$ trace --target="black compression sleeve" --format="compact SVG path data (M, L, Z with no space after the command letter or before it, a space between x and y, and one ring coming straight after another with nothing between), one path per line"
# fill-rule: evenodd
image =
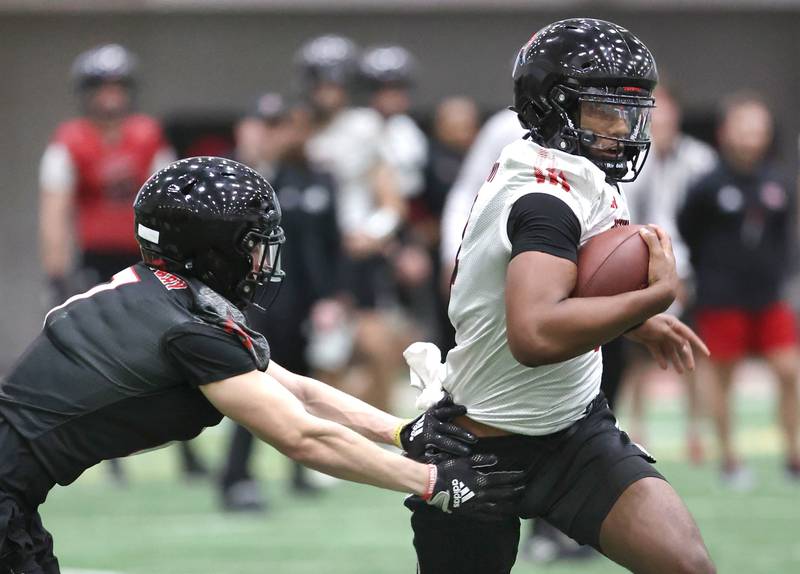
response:
M580 222L575 214L564 201L545 193L529 193L516 201L512 207L507 224L507 233L512 246L511 258L524 251L539 251L577 262L577 254L581 231Z

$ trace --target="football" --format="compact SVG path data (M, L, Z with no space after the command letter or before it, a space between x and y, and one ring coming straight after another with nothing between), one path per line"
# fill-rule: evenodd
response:
M589 240L579 249L577 266L578 270L577 281L573 296L578 297L586 297L609 296L644 288L648 285L649 248L638 232L643 225L627 225L613 228L597 235Z

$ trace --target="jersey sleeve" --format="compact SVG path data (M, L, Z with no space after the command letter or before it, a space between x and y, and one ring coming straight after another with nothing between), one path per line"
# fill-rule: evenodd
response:
M52 142L46 149L42 157L39 169L39 180L41 189L47 193L70 194L74 191L76 180L76 171L74 163L67 146L59 142Z
M171 362L191 386L198 386L218 381L258 369L258 366L252 354L235 333L230 333L221 327L206 323L185 323L168 330L162 340L162 348Z
M529 193L516 200L511 208L507 222L507 233L511 246L511 258L526 251L538 251L576 262L581 233L580 222L571 208L562 200L552 195L543 193Z

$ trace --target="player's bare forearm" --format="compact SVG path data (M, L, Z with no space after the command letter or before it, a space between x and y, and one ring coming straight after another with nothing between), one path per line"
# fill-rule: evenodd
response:
M302 403L286 388L268 375L257 371L253 371L218 382L200 387L210 402L221 412L247 427L255 435L290 457L308 466L339 478L403 492L426 494L430 477L428 467L387 451L346 427L314 416L305 410Z
M64 276L70 266L70 225L72 213L72 195L67 193L42 190L40 197L40 243L42 267L47 276L53 278L59 278Z
M318 417L341 424L373 441L393 445L395 431L403 421L352 396L317 380L295 374L275 363L271 362L267 372L288 389L301 401L308 412Z
M369 484L402 492L411 492L422 495L426 492L429 476L427 466L419 463L406 464L411 460L396 454L386 451L360 435L338 424L318 418L313 427L307 434L297 450L286 453L309 467L343 479Z
M538 252L527 252L518 255L510 262L507 273L506 304L506 316L509 347L517 361L529 366L535 366L563 361L589 351L615 338L667 308L675 295L669 284L657 283L645 289L609 297L579 298L569 297L575 286L577 268L571 261Z
M612 340L666 308L659 294L647 289L609 297L581 298L568 298L552 306L546 313L542 313L536 318L537 326L530 330L530 337L539 339L533 346L538 356L534 355L533 361L545 364L563 361L592 350Z

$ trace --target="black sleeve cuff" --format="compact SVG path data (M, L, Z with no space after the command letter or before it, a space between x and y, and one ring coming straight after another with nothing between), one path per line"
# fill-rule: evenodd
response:
M564 201L546 193L529 193L516 201L512 207L507 224L507 233L512 246L511 258L526 251L539 251L577 263L577 254L581 231L580 223L576 215Z

